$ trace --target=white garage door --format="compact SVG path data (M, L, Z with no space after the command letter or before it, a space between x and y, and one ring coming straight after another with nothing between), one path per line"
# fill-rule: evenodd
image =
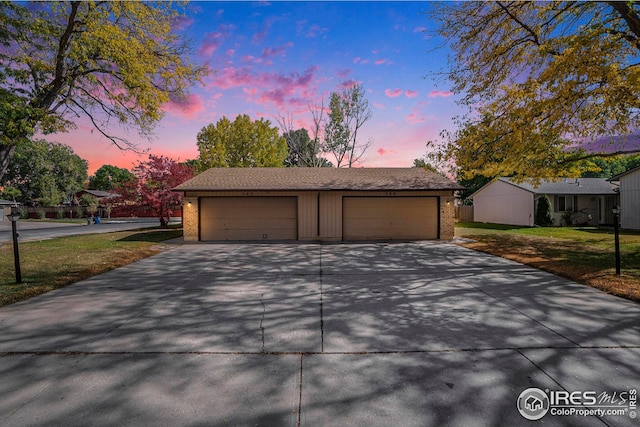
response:
M438 205L436 197L343 197L343 240L405 239L409 240L430 239L438 239Z
M200 239L204 241L209 240L282 240L297 239L297 197L207 197L200 200Z

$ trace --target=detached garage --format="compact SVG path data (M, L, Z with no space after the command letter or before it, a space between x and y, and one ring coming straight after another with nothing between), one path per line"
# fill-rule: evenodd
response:
M453 193L459 186L440 175L418 168L212 168L175 188L185 194L183 214L185 241L297 240L316 241L367 240L406 240L449 239L453 237L454 221Z

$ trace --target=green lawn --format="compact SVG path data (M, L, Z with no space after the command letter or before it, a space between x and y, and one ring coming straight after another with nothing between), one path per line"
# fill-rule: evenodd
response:
M0 245L0 306L26 299L130 263L157 253L163 249L162 241L182 236L182 229L146 229L141 230L67 237L33 242L24 242L19 245L22 277L24 283L16 284L12 244Z
M469 247L515 260L625 297L640 301L640 232L620 231L620 243L622 266L622 277L615 276L614 234L612 229L600 229L592 227L524 227L475 223L458 223L456 227L456 236L469 238L476 241L464 245Z

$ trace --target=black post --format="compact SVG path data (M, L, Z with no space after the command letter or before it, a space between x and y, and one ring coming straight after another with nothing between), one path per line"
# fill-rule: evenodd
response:
M11 218L12 222L13 248L14 248L14 259L16 279L16 283L20 284L22 281L20 264L18 243L17 222L16 218L13 214Z
M620 276L621 274L620 248L619 241L619 213L617 208L613 210L614 222L614 227L615 249L616 275Z

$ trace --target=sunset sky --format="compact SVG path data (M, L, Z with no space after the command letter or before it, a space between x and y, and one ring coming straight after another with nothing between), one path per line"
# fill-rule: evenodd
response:
M447 50L437 48L443 42L432 37L433 24L425 14L429 4L413 2L195 2L188 5L188 16L179 22L179 30L184 31L192 41L195 61L209 65L213 72L204 79L203 86L194 87L187 102L166 104L166 115L156 128L156 134L152 141L142 140L134 134L125 134L119 129L111 129L139 143L140 149L182 160L198 157L196 137L201 128L226 116L232 120L239 114L247 114L254 119L265 118L276 124L275 115L291 113L301 128L311 121L307 105L317 103L350 82L363 83L374 117L363 127L363 138L374 140L362 161L364 167L407 167L426 152L425 144L443 129L452 127L452 117L460 113L447 82L434 80L426 75L445 69ZM120 151L81 120L76 131L48 136L47 139L69 144L79 156L89 161L89 174L105 164L129 168L147 156Z

